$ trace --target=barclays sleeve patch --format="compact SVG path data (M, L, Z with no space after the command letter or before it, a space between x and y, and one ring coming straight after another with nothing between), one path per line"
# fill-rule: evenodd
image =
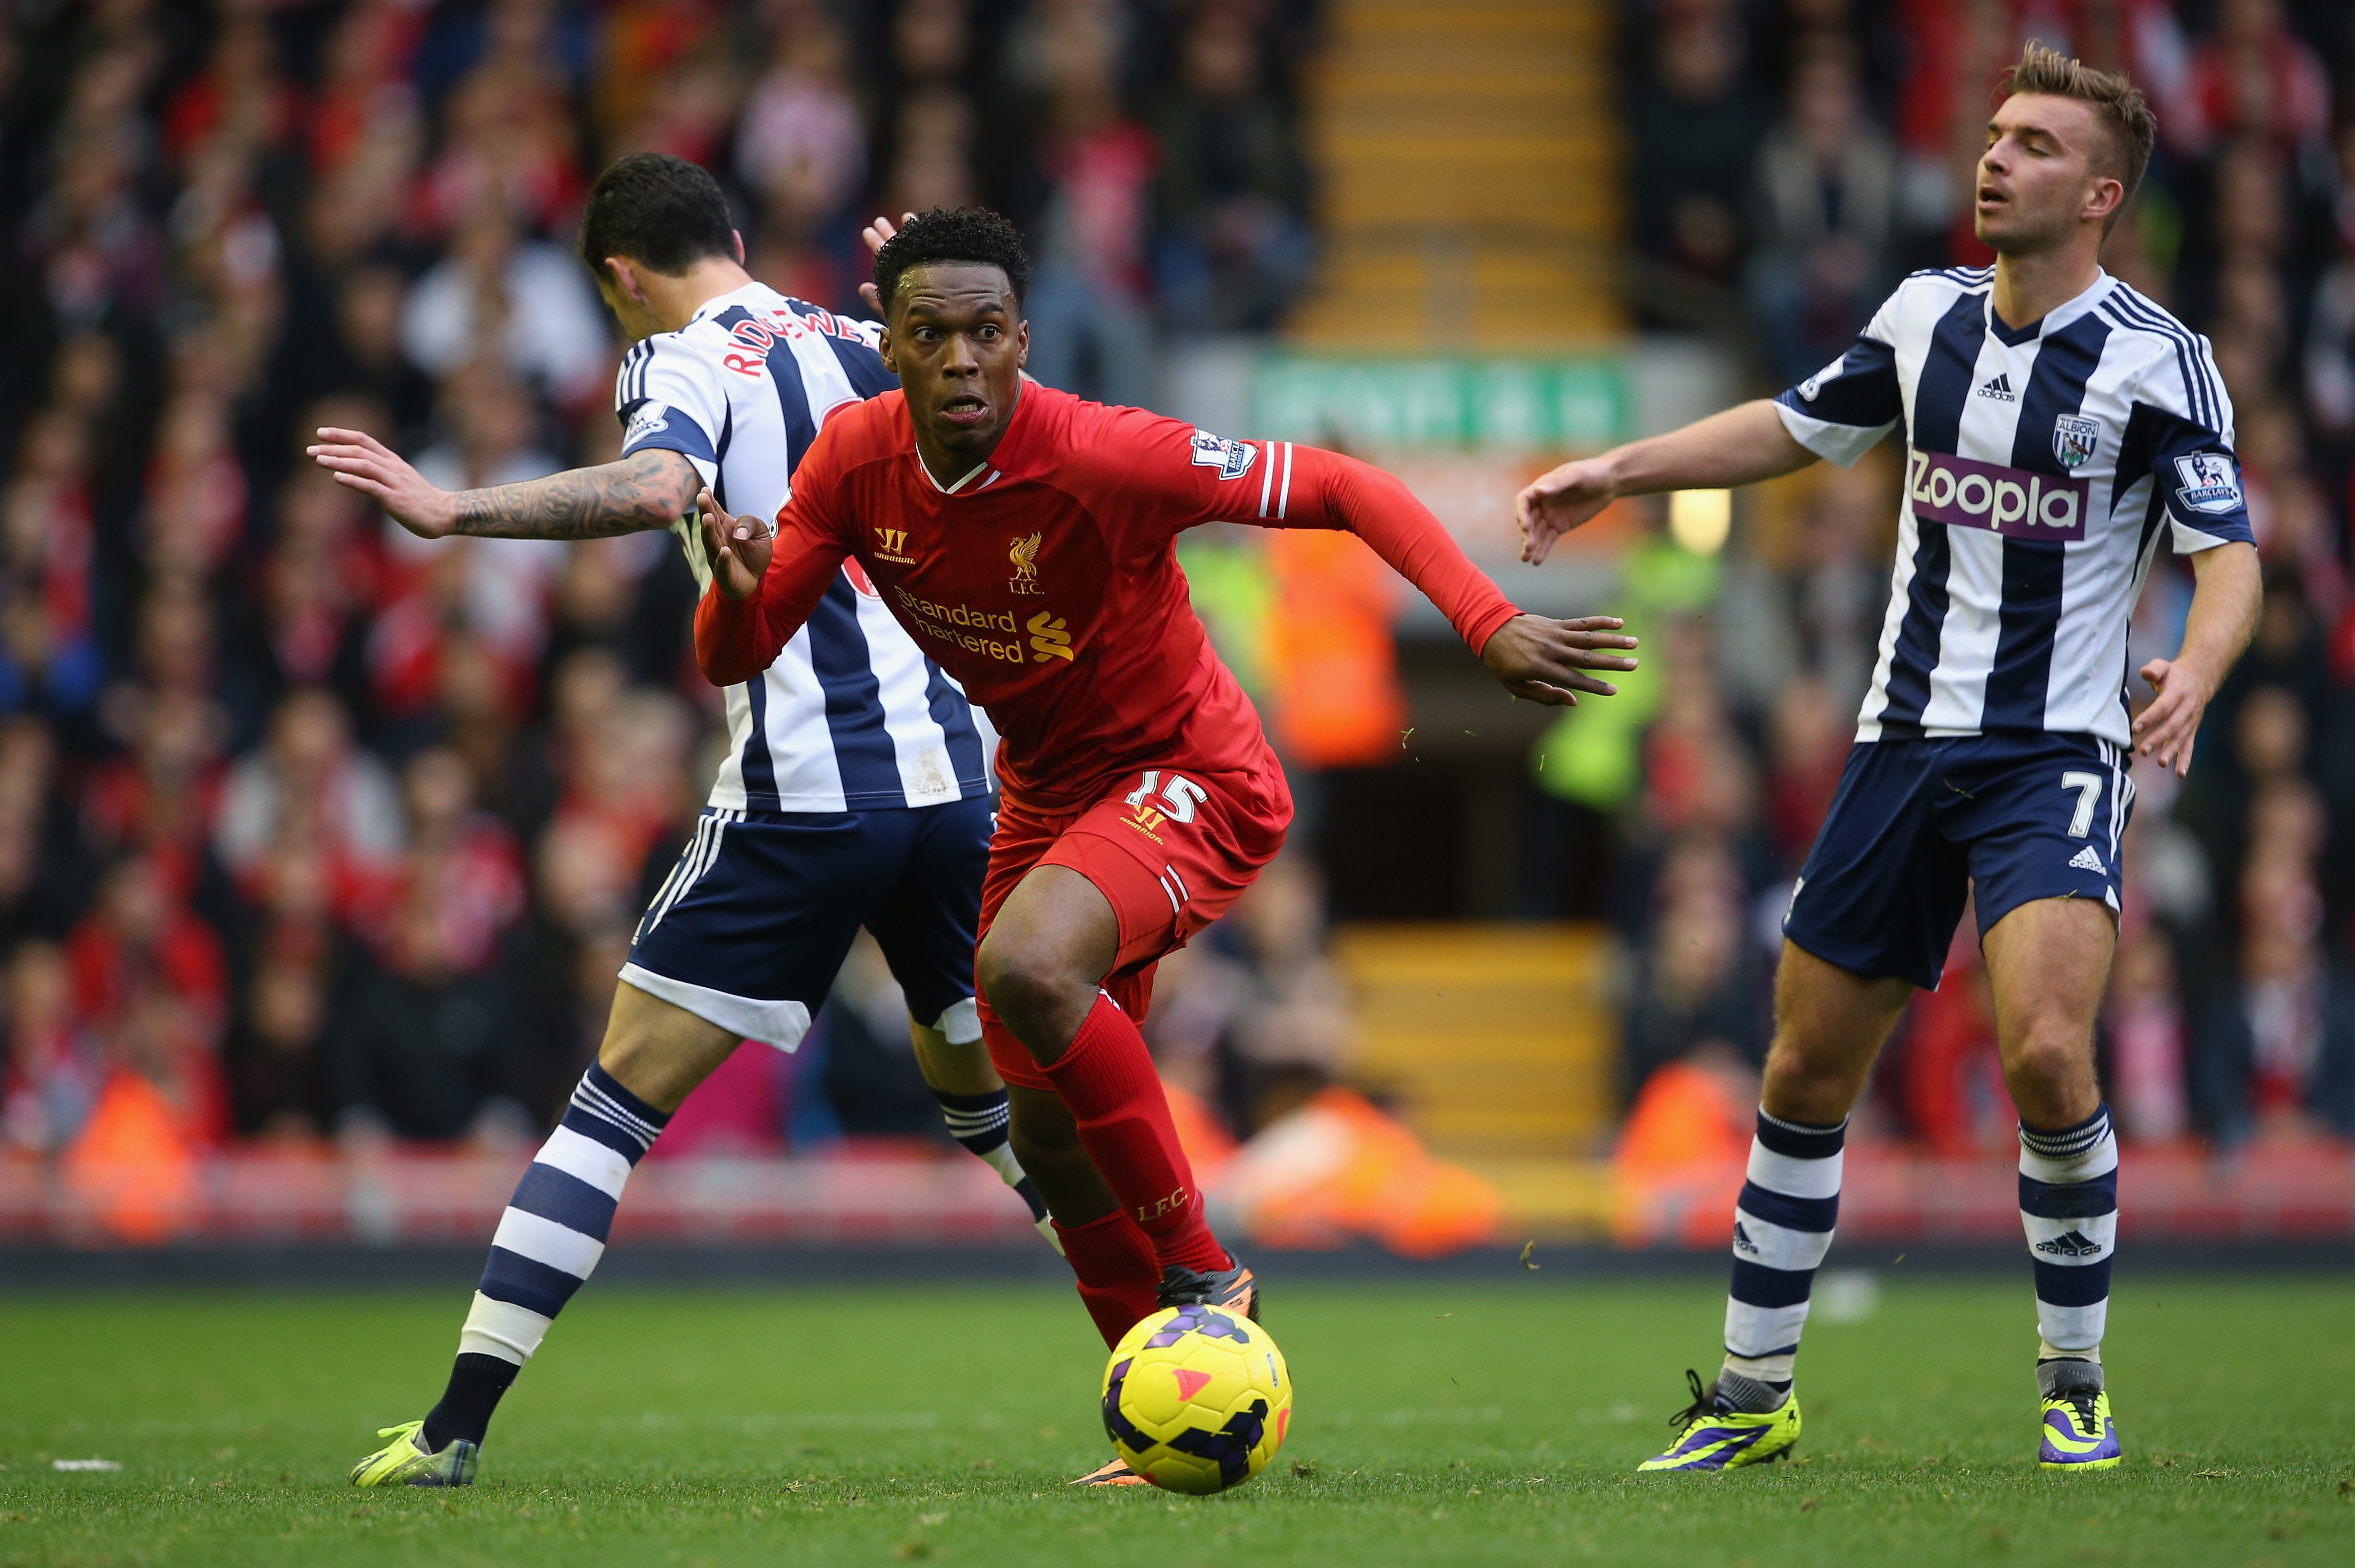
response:
M2173 461L2180 483L2176 496L2186 509L2208 516L2223 516L2243 508L2244 501L2235 463L2228 453L2203 451L2177 458Z
M1803 401L1813 402L1817 399L1826 381L1838 379L1843 372L1846 357L1845 352L1820 370L1798 384L1796 389Z
M657 401L649 400L641 404L626 426L623 444L626 449L667 429L669 410L666 405Z
M1191 463L1196 465L1216 468L1221 481L1233 480L1245 475L1256 458L1258 449L1250 443L1218 437L1198 428L1193 436L1191 445Z

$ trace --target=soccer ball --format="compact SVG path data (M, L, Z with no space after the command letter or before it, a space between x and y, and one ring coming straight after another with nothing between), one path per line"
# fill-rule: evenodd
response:
M1101 1404L1107 1435L1132 1468L1158 1487L1199 1496L1241 1485L1263 1469L1284 1442L1292 1405L1292 1391L1283 1355L1262 1326L1236 1314L1207 1305L1162 1309L1135 1324L1114 1350L1105 1373Z

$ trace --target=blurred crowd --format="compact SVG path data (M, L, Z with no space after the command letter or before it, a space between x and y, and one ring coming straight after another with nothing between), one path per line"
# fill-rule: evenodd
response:
M1293 79L1314 7L1293 0L0 0L0 1147L25 1156L252 1139L368 1147L392 1138L509 1146L545 1123L594 1049L635 916L676 855L713 771L717 701L687 652L693 582L666 535L572 543L411 539L300 456L311 431L330 424L378 432L450 487L519 481L615 453L610 389L621 345L570 246L588 181L622 153L657 148L712 166L737 207L752 273L784 292L856 313L866 215L986 201L1018 219L1036 255L1033 371L1084 393L1145 402L1157 342L1170 331L1264 331L1299 288L1310 255ZM736 1100L770 1109L672 1140L687 1147L940 1130L879 965L853 964L841 1006L795 1062L743 1052Z
M738 208L752 273L785 292L856 313L864 215L984 201L1015 216L1033 246L1033 373L1111 401L1153 401L1157 346L1179 334L1268 332L1304 286L1314 251L1296 79L1317 14L1306 0L0 0L0 1147L32 1157L155 1140L517 1143L550 1114L594 1047L634 919L675 856L714 766L716 699L687 657L693 583L668 539L417 543L299 457L325 423L383 433L442 485L499 484L611 457L616 336L569 245L585 185L615 155L654 147L711 165ZM1994 76L2029 35L2137 76L2161 116L2160 150L2105 261L2216 342L2266 569L2258 642L2211 709L2190 781L2138 767L2122 934L2100 1048L2122 1130L2133 1140L2289 1141L2355 1131L2355 612L2347 550L2355 436L2355 12L2273 0L1626 0L1621 34L1632 307L1642 325L1731 344L1762 391L1799 380L1836 355L1907 270L1987 259L1969 233L1969 179ZM1611 607L1647 631L1647 668L1539 744L1529 913L1606 917L1625 936L1623 1098L1746 1125L1766 1038L1780 911L1839 774L1887 596L1898 465L1887 451L1747 495L1724 549L1657 507ZM1343 1091L1350 1002L1325 946L1317 867L1284 859L1233 916L1169 964L1150 1032L1199 1138L1248 1135L1293 1112L1375 1127ZM664 1147L683 1153L938 1133L880 964L863 948L796 1059L747 1051ZM1912 1008L1863 1115L1868 1127L1945 1154L1999 1147L2010 1132L1969 920L1938 992ZM2135 624L2134 663L2177 645L2190 572L2162 560Z
M1997 75L2029 37L2135 77L2158 112L2161 138L2144 186L2105 249L2105 266L2209 336L2232 402L2267 595L2254 645L2209 710L2189 780L2138 763L2120 944L2098 1045L2120 1131L2131 1140L2286 1141L2355 1134L2355 596L2349 592L2348 522L2355 445L2355 12L2342 4L2143 0L1652 0L1629 5L1625 80L1636 309L1655 327L1708 331L1742 344L1762 391L1794 384L1838 355L1908 270L1989 261L1970 232L1971 176ZM1698 556L1661 530L1630 557L1624 613L1667 631L1634 692L1548 737L1536 781L1555 806L1610 847L1611 913L1630 937L1624 1090L1747 1116L1767 1036L1780 912L1838 779L1882 623L1899 485L1885 448L1852 472L1819 467L1756 494L1723 556ZM1950 1154L2004 1146L2011 1134L1973 923L1966 916L1938 993L1918 997L1878 1076L1864 1124ZM2191 592L2189 565L2162 556L2133 624L2132 667L2178 647Z

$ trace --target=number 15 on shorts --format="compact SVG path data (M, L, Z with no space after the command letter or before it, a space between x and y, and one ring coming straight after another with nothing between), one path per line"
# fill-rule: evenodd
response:
M1195 820L1199 805L1207 799L1207 792L1199 784L1178 773L1164 774L1159 769L1144 771L1139 787L1125 796L1123 803L1141 817L1148 811L1178 823L1190 823Z

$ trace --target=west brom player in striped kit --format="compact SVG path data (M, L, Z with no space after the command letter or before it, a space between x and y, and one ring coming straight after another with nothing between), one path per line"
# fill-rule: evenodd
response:
M1724 1370L1680 1417L1678 1440L1644 1470L1713 1471L1784 1456L1800 1433L1791 1376L1812 1280L1834 1230L1846 1121L1878 1051L1914 987L1934 987L1967 893L1974 895L2007 1082L2019 1116L2019 1202L2037 1287L2042 1465L2058 1469L2108 1468L2120 1456L2099 1363L2116 1218L2116 1145L2095 1076L2093 1029L2115 944L2121 835L2134 798L2126 768L2134 751L2185 773L2203 708L2249 639L2261 599L2257 561L2232 449L2232 419L2206 342L2098 267L2101 244L2145 169L2157 123L2132 83L2031 44L2011 73L1977 170L1976 228L1998 256L1993 268L1920 273L1904 283L1841 358L1791 391L1548 474L1519 498L1528 560L1618 496L1748 484L1827 458L1849 464L1893 429L1908 443L1898 552L1877 667L1840 786L1790 902L1756 1138L1736 1214ZM2161 542L2191 558L2197 584L2180 655L2142 667L2157 697L2128 722L2127 620Z
M1018 1189L1051 1243L1044 1207L1007 1143L1007 1096L981 1044L971 976L990 826L992 732L959 687L916 647L856 569L839 574L807 626L764 672L726 690L730 747L689 845L638 927L600 1051L499 1223L444 1398L424 1419L384 1431L391 1442L353 1469L359 1484L466 1485L495 1405L600 1256L629 1173L688 1093L747 1039L794 1051L862 923L875 935L909 997L916 1053L954 1137ZM700 580L710 576L698 540L682 522L701 488L766 513L784 504L793 472L830 415L898 385L873 348L875 332L751 281L721 192L707 171L674 157L637 154L606 169L589 196L580 246L603 296L634 342L617 377L616 413L627 428L619 462L494 489L443 493L366 433L325 429L311 454L419 536L577 539L675 528Z

